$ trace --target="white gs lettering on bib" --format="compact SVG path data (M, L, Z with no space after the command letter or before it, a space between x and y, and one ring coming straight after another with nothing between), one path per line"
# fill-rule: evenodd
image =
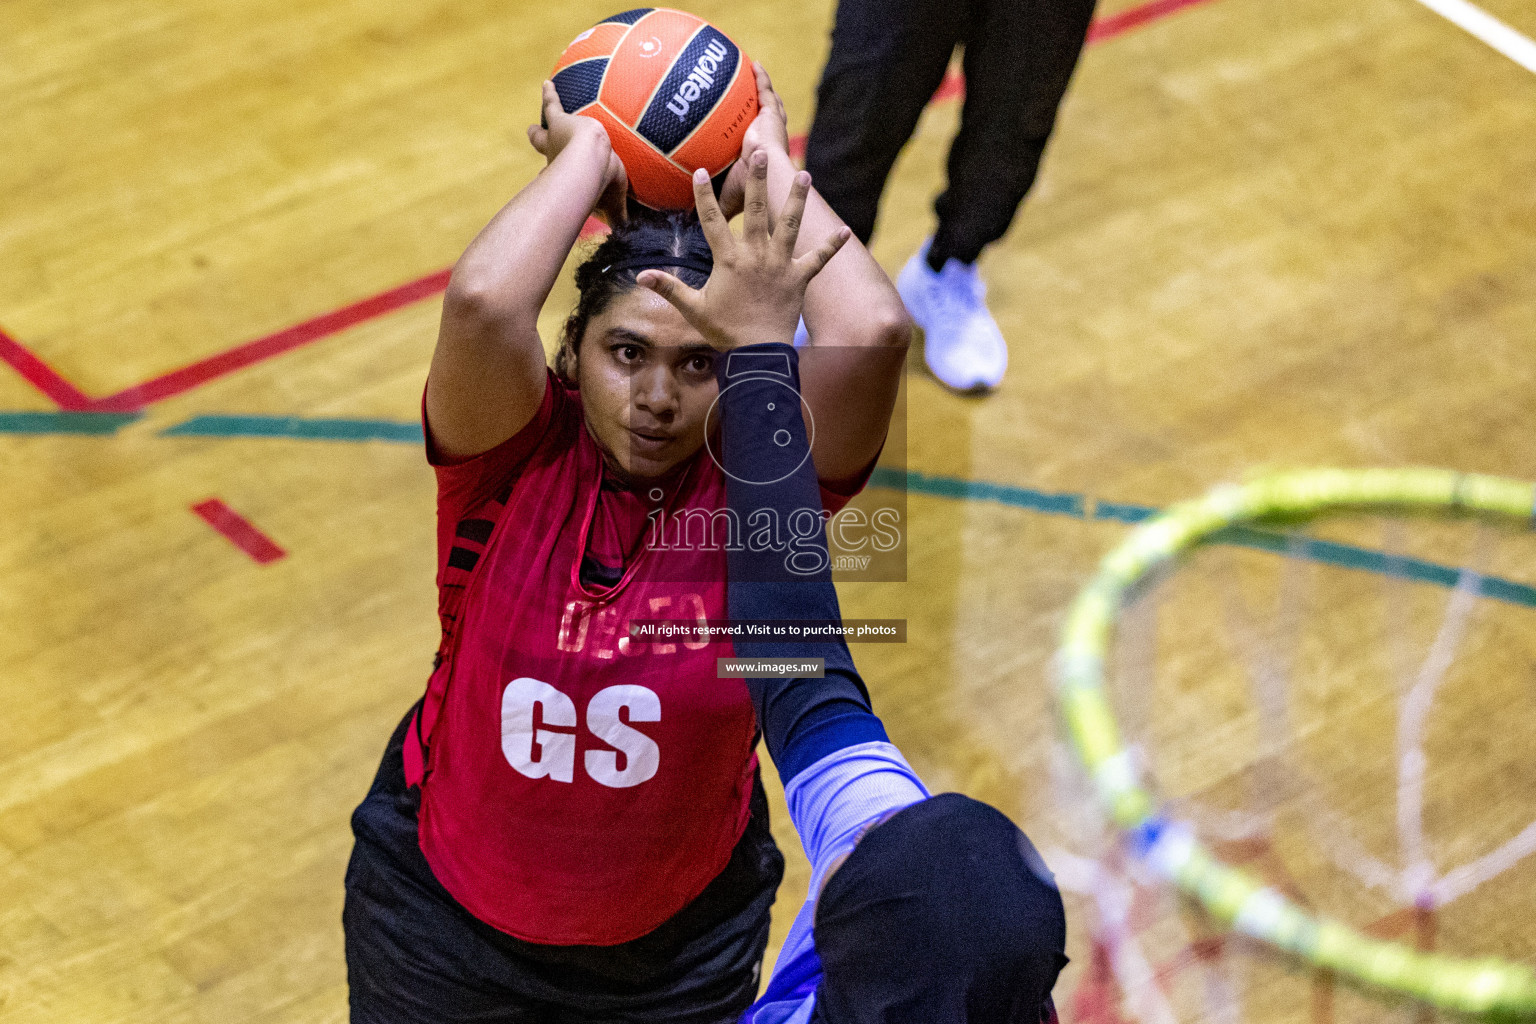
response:
M510 682L503 693L501 713L502 750L509 764L521 774L534 779L549 777L561 782L572 782L576 741L575 733L559 732L534 726L536 709L544 725L574 728L577 723L575 706L567 696L549 684L526 676ZM535 758L535 743L539 749Z
M659 747L652 738L622 722L619 712L627 707L630 722L658 722L661 714L660 698L648 688L637 685L616 685L599 691L589 702L587 713L587 727L596 737L609 745L613 750L587 750L584 755L586 771L596 782L615 788L626 788L645 782L655 775L659 766ZM625 756L625 766L621 771L617 765L620 752Z
M547 778L566 783L573 782L577 733L557 730L577 727L576 707L569 697L549 684L525 676L510 682L503 693L501 712L502 749L508 764L520 773L532 779ZM592 780L614 789L636 786L655 776L659 767L660 752L657 742L621 719L621 712L627 710L629 723L660 721L661 707L657 693L640 685L617 685L598 691L588 703L586 718L589 731L611 749L589 749L584 752L584 767Z

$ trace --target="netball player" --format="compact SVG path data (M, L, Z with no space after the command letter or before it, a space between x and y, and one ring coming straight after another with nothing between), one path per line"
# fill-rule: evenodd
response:
M540 310L588 215L624 192L623 171L597 121L565 115L549 83L543 87L546 128L529 132L548 165L483 230L455 266L423 402L428 454L438 476L441 650L424 698L392 736L372 789L356 813L344 919L353 1021L718 1023L737 1019L755 995L771 905L783 863L770 837L754 751L759 723L745 684L716 679L716 657L732 653L728 642L636 642L623 627L635 619L717 619L725 616L725 552L648 536L648 525L724 508L724 475L704 450L706 412L716 397L716 349L791 337L802 310L819 342L886 358L831 358L807 370L803 394L818 416L813 462L827 507L836 508L859 487L882 446L910 326L889 280L789 163L781 105L770 101L745 135L743 166L733 173L745 211L743 239L734 239L704 182L706 223L685 214L622 221L576 272L579 295L551 373L535 328ZM707 336L636 279L656 267L704 290L723 309Z
M955 793L931 798L875 718L845 642L836 637L807 643L791 640L742 640L736 652L754 658L823 659L822 678L754 679L748 684L769 749L783 779L792 818L813 866L811 895L795 922L763 996L744 1017L745 1024L1034 1024L1051 1015L1050 991L1064 962L1065 921L1059 892L1030 842L1001 812ZM787 521L819 503L814 474L804 463L805 430L795 405L783 399L798 386L795 350L782 344L736 348L720 359L722 438L730 509L745 521ZM796 621L807 627L841 623L822 532L791 552L768 545L742 545L730 554L729 609L734 620ZM709 334L710 304L675 281L666 290L704 333Z

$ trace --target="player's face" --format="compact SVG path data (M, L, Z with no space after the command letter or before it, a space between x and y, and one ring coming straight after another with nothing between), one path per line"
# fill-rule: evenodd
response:
M648 289L636 288L615 298L604 310L589 321L580 345L577 376L588 429L606 454L610 467L629 477L642 480L662 476L703 447L706 416L717 395L713 350L670 304Z

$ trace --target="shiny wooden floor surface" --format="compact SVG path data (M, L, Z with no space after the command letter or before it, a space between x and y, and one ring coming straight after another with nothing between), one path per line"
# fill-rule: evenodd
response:
M365 790L390 727L421 690L434 647L432 476L413 443L166 434L198 416L268 416L409 424L416 416L439 305L428 295L235 371L164 375L441 271L541 162L523 140L541 79L566 41L612 5L495 0L12 1L0 10L0 340L12 367L0 366L0 681L7 721L0 753L0 1021L302 1023L346 1019L339 915L350 811ZM889 731L934 789L959 788L1000 805L1045 842L1066 843L1048 782L1055 732L1047 673L1056 627L1071 596L1125 526L1112 518L1053 514L1039 495L1157 507L1267 465L1441 465L1536 480L1536 77L1411 0L1212 0L1175 5L1088 48L1040 180L1011 233L982 262L1013 365L1000 393L980 401L944 393L913 358L905 399L905 466L930 484L908 493L908 582L845 584L846 614L909 620L909 643L856 650ZM723 26L774 74L795 130L804 132L832 18L831 0L702 1L692 8ZM891 178L874 249L893 275L927 232L959 106L933 106ZM1519 688L1465 686L1444 695L1455 721L1508 720L1502 742L1536 739ZM1073 965L1058 995L1067 1019L1090 1018L1092 908L1072 897ZM216 497L287 552L260 565L189 509ZM1507 953L1536 959L1536 932L1489 903L1455 927L1462 938L1497 930ZM777 793L775 829L791 859L773 943L802 899L807 874ZM51 412L139 406L113 432L94 434ZM1536 10L1522 0L1486 0L1485 9L1531 36ZM1500 806L1536 809L1536 795L1511 760ZM1186 789L1218 788L1238 760L1181 777ZM1391 741L1389 718L1363 716L1364 746ZM547 338L574 296L565 280L546 311ZM102 401L159 378L150 401ZM1103 0L1101 20L1142 10L1128 0ZM1531 638L1518 615L1503 636Z

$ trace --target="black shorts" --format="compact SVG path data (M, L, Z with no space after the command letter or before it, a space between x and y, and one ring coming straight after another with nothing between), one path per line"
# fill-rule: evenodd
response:
M344 923L352 1024L416 1024L422 1022L493 1024L621 1024L667 1021L671 1024L734 1024L755 998L768 936L769 914L785 863L769 832L767 801L759 779L753 786L750 821L725 868L695 900L646 936L615 946L548 946L518 940L471 916L437 881L418 846L419 789L406 787L401 757L408 714L392 736L370 791L351 819L356 842L347 871Z

